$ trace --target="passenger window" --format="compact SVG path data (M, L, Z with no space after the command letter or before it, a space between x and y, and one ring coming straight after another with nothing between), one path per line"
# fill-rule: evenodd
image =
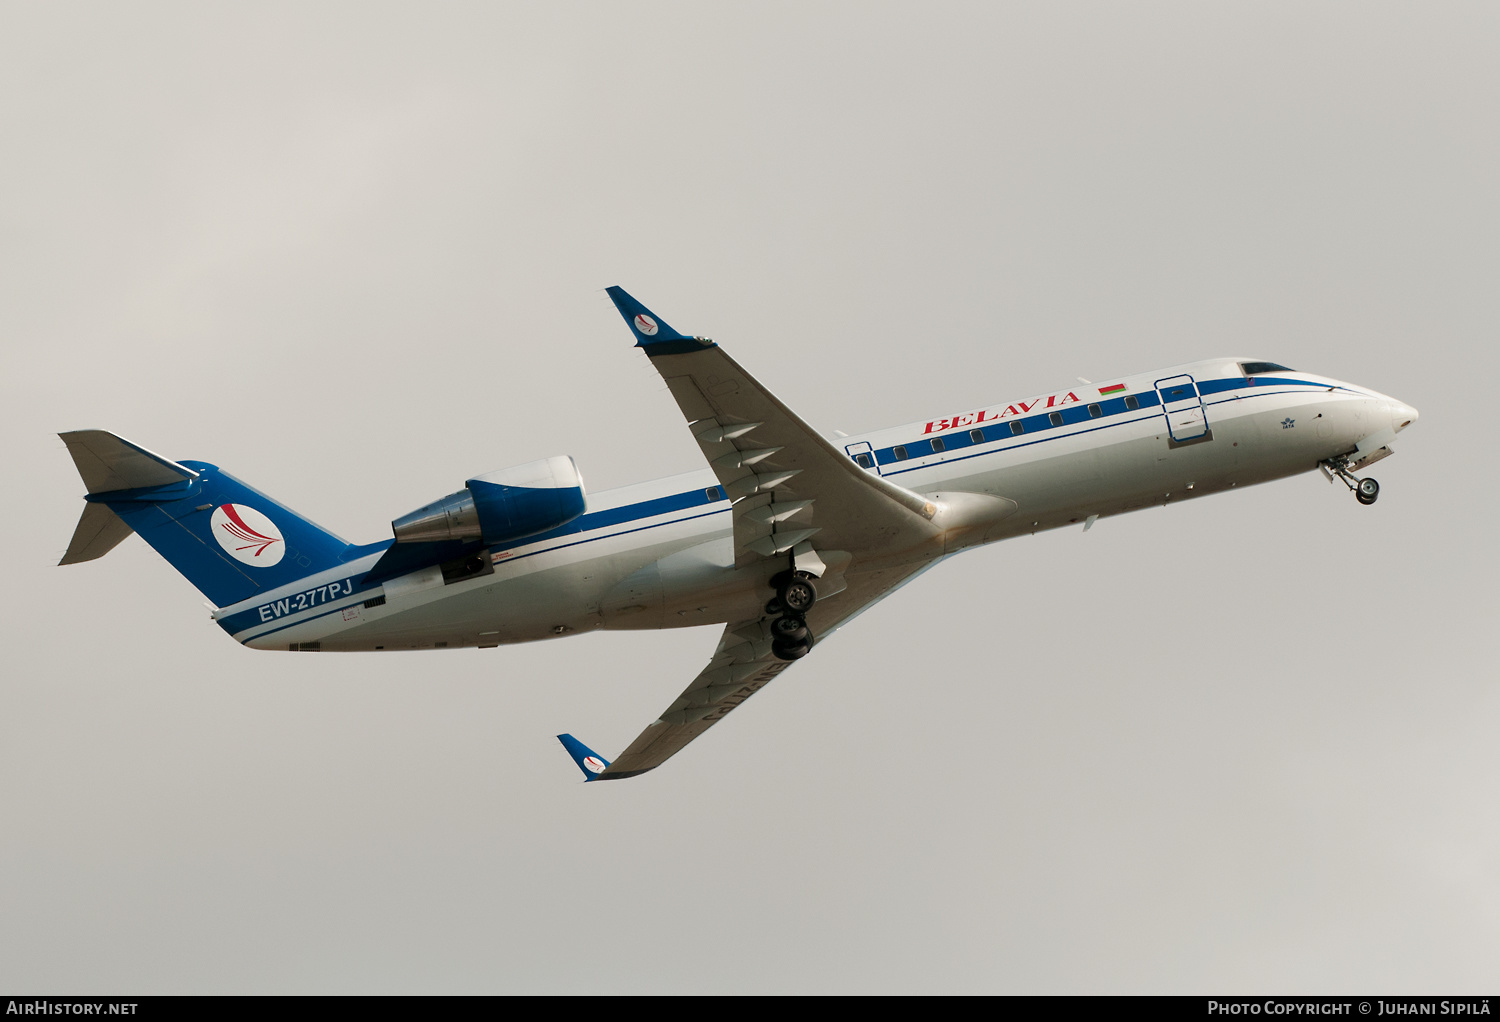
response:
M933 438L931 442L932 448L935 453L940 453L946 450L944 442L941 438Z
M1049 420L1053 426L1061 426L1063 423L1063 418L1061 412L1053 412L1049 414Z
M1018 420L1011 422L1011 430L1014 435L1022 435L1024 432L1024 426L1022 422Z
M975 443L981 443L985 442L985 435L983 429L977 429L970 431L970 438Z
M1138 410L1140 404L1136 396L1128 396L1124 399L1125 403L1125 407L1129 410Z
M871 457L868 453L860 453L855 456L856 463L865 469L870 469L873 465Z
M721 500L719 487L708 487L705 492L706 497L709 502L716 502Z
M907 451L905 446L895 446L893 449L893 453L897 461L902 461L907 460L908 456Z
M1088 407L1089 413L1092 418L1097 418L1102 416L1102 410L1100 404L1089 404Z

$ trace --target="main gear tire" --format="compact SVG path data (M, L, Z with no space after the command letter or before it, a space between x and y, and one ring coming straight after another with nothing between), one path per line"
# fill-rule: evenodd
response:
M794 577L782 584L779 589L778 596L787 612L800 616L805 615L815 602L817 597L816 590L810 579Z
M810 652L811 644L808 638L792 641L774 640L772 646L772 652L778 658L784 661L793 661L805 656Z
M1360 481L1356 490L1356 498L1362 505L1373 505L1379 497L1380 486L1378 482L1372 478L1367 478Z

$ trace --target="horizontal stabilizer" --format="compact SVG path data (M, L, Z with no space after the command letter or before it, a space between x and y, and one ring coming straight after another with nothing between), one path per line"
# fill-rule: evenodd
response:
M103 430L81 430L58 434L65 442L89 494L171 485L198 478L197 472Z
M609 763L570 734L563 734L556 736L585 775L586 782L596 780L599 774L608 767Z
M102 557L132 533L132 529L105 504L89 503L85 507L68 548L59 565L79 563Z

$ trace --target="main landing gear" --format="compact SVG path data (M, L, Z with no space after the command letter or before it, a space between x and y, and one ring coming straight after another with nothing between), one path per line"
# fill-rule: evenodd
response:
M766 614L779 615L771 621L772 653L781 660L792 661L807 655L814 641L805 621L805 615L815 602L817 597L813 576L805 572L787 571L774 576L771 583L777 588L777 596L766 604Z
M1379 497L1380 485L1374 478L1359 479L1351 473L1346 458L1330 458L1320 463L1319 467L1331 482L1336 477L1343 482L1355 495L1358 502L1363 505L1373 505Z

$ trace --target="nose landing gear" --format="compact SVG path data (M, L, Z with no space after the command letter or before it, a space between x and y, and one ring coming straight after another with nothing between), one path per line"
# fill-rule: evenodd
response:
M1363 505L1373 505L1379 497L1380 485L1374 478L1360 479L1354 476L1348 467L1347 460L1343 458L1330 458L1320 463L1319 467L1331 483L1335 477L1345 483L1346 487L1354 493L1357 501Z

